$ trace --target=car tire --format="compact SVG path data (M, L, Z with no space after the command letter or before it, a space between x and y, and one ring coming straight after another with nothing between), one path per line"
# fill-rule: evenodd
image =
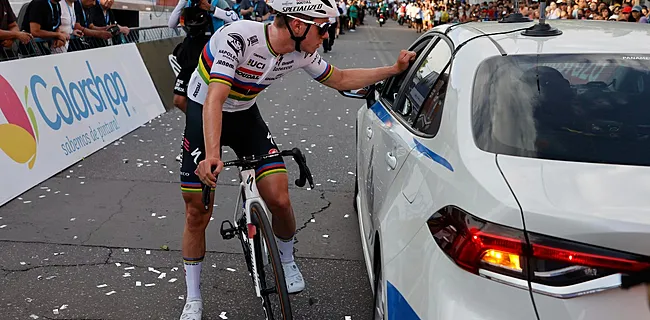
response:
M381 263L377 262L374 278L374 297L373 318L371 319L378 320L385 320L384 299L385 296L384 291L384 286L382 276Z

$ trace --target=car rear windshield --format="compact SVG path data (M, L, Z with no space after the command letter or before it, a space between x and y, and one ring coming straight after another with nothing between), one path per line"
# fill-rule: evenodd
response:
M488 152L525 157L567 161L650 166L650 55L591 55L560 55L502 56L486 59L478 68L474 84L472 100L472 123L474 139L479 148Z

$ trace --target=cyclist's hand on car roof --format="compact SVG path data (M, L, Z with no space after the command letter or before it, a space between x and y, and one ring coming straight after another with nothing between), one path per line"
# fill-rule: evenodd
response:
M213 188L216 187L216 177L223 169L224 163L218 158L207 158L207 159L200 161L195 172L203 184L207 185ZM212 168L216 168L213 171Z

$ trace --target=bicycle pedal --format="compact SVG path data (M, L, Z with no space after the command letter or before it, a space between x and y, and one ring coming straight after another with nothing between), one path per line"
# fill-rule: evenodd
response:
M222 237L224 240L228 240L234 238L236 234L236 230L230 221L226 220L223 220L220 229L220 233ZM228 225L225 227L224 229L224 225Z

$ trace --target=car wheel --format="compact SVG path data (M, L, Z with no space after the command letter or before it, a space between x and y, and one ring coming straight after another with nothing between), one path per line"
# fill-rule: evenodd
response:
M384 320L385 314L384 305L384 286L382 276L381 265L378 261L376 268L374 279L375 282L374 287L375 288L374 293L374 309L373 307L374 312L373 319L376 320Z

